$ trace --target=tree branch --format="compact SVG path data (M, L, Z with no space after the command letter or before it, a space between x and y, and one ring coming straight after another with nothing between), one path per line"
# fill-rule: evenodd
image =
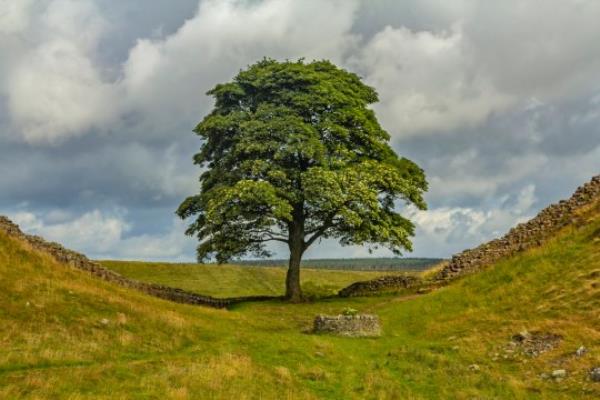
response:
M269 235L268 237L264 237L259 239L251 239L250 242L255 243L261 243L269 241L277 241L282 242L287 244L289 243L288 239L282 237L278 237Z
M314 231L315 232L304 244L304 248L306 249L329 228L333 225L333 218L331 218L325 223L321 227Z

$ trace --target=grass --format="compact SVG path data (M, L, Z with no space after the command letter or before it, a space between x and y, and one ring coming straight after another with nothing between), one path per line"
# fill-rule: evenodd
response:
M568 229L543 247L522 254L440 290L412 299L396 296L338 299L293 305L277 302L242 304L229 311L174 304L114 286L65 267L0 234L0 398L137 399L323 399L507 399L591 399L600 397L600 384L585 380L588 369L600 363L600 221L598 217L580 230ZM340 313L346 306L380 315L385 333L378 339L355 339L305 333L317 313ZM511 335L524 329L548 331L564 336L561 346L536 358L512 356L501 351ZM569 371L563 382L539 379L539 375L560 368ZM572 353L582 344L590 351L579 359ZM469 370L470 364L478 364L480 371Z
M125 276L143 281L158 283L216 297L228 297L262 295L284 295L286 269L279 267L263 267L249 266L198 264L178 264L124 261L101 261L102 265L120 273ZM303 289L308 295L319 296L334 295L340 289L356 281L373 279L394 272L368 271L329 270L303 268L301 275Z

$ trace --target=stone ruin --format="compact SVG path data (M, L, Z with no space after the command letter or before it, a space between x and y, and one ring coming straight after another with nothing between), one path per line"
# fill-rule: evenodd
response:
M273 299L273 296L255 296L228 298L219 298L193 293L177 288L156 284L142 282L125 277L118 273L104 267L98 263L90 260L84 255L65 248L61 244L45 241L42 237L24 234L17 225L4 216L0 216L0 231L11 237L26 243L36 251L40 251L49 255L58 262L89 273L94 276L109 282L137 290L152 296L183 304L201 305L216 308L224 308L230 305L245 301L251 301Z
M335 316L319 315L314 319L313 333L329 333L341 336L352 337L377 337L381 335L381 326L378 316L369 314L360 314L356 315L339 315Z
M474 272L501 259L511 256L531 248L539 246L553 237L559 230L568 225L577 225L580 221L579 211L595 204L599 204L600 198L600 175L593 177L591 181L578 188L569 200L563 200L544 209L534 218L513 228L504 236L481 245L474 249L466 250L457 255L453 256L446 266L434 278L438 281L445 281Z

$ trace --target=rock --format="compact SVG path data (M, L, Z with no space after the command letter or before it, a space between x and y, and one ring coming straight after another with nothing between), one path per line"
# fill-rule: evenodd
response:
M391 290L412 288L420 284L423 281L418 276L407 274L402 274L400 275L390 275L366 281L362 281L356 282L340 290L337 294L341 297L349 297L367 294L384 290Z
M471 371L476 372L480 371L480 366L476 364L472 364L468 366L468 369Z
M562 369L557 369L559 370L554 370L551 375L553 379L560 379L565 378L567 374L566 370Z
M577 357L581 357L587 353L588 351L586 347L582 346L580 346L576 351L575 353Z
M512 340L503 351L506 353L514 353L514 350L520 350L522 353L531 357L536 357L543 353L551 350L557 347L560 343L562 339L562 336L548 332L541 332L537 331L533 332L528 332L526 330L512 336Z
M105 318L101 319L100 322L101 324L106 326L107 325L109 324L109 320Z
M531 338L531 334L526 330L524 330L520 332L514 335L513 335L512 339L517 342L523 342Z
M591 369L589 374L590 378L593 382L600 382L600 367L596 367Z
M321 352L315 352L315 356L318 357L325 357L325 354Z
M342 336L355 337L376 337L381 335L381 326L378 316L369 314L359 314L355 315L339 315L335 316L319 315L314 319L313 332L318 333L331 333Z
M541 373L540 376L541 379L546 380L550 378L550 375L546 373Z

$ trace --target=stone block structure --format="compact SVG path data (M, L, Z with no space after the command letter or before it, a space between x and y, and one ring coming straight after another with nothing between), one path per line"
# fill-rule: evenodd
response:
M378 316L369 314L360 314L356 315L339 315L335 316L319 315L314 319L313 333L329 333L342 336L355 337L376 337L381 335L381 325Z

